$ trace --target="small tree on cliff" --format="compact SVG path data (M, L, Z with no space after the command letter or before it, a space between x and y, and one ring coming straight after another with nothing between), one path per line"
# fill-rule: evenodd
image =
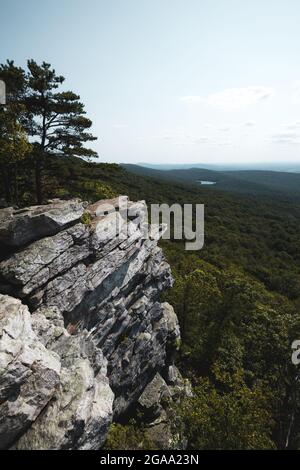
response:
M80 97L71 91L57 92L57 88L64 82L64 77L56 75L55 70L51 68L50 64L43 62L40 66L34 60L28 60L28 67L29 71L28 78L28 91L25 102L28 112L30 125L28 130L34 141L34 148L33 152L35 164L35 177L37 202L41 203L43 199L43 171L45 159L50 155L61 155L87 157L96 157L97 153L91 149L84 147L84 143L98 139L88 132L93 122L85 117L84 105L80 101Z

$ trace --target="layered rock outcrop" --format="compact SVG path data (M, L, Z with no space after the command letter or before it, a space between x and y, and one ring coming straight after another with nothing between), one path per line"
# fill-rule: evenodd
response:
M31 207L20 211L9 208L0 210L0 442L1 448L34 449L98 449L103 444L111 421L123 416L141 401L146 388L159 373L168 386L173 359L180 335L177 318L171 306L159 300L160 292L173 284L170 270L157 243L164 227L148 226L146 204L142 201L137 203L129 202L125 196L116 199L101 201L89 206L79 200L65 201L55 200L44 206Z

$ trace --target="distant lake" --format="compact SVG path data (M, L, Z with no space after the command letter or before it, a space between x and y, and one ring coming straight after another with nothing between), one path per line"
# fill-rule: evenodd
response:
M201 184L202 185L213 185L217 183L214 181L208 181L198 180L197 182Z

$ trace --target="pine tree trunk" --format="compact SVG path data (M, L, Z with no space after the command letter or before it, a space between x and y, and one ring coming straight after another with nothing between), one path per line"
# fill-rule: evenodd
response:
M5 165L1 165L1 171L4 189L5 199L8 204L9 204L12 202L11 191L10 183L8 173L7 175L7 171L4 166Z
M40 150L37 156L36 161L35 171L36 189L36 196L38 205L43 203L43 177L42 173L45 154L45 148L47 131L46 126L46 118L45 103L44 94L42 91L42 98L44 102L44 111L42 121L42 134L40 146Z
M42 181L42 164L41 159L39 156L36 161L35 170L35 176L36 190L36 194L37 204L42 204L43 200Z
M16 165L13 172L14 186L14 201L18 207L19 204L19 194L18 177L18 172L17 167Z

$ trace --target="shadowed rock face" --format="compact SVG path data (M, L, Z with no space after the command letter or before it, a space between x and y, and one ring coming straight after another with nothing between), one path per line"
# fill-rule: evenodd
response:
M161 232L161 227L152 227L148 239L143 236L147 227L147 210L144 202L132 203L123 196L129 210L129 216L117 199L101 201L86 208L88 224L80 223L85 205L80 201L54 201L49 204L18 211L8 208L0 210L0 241L2 257L0 265L0 442L4 448L31 449L96 449L101 447L113 416L119 417L135 404L148 384L160 373L166 378L172 363L172 357L180 334L176 315L170 305L159 301L160 292L173 284L170 269L157 245Z

